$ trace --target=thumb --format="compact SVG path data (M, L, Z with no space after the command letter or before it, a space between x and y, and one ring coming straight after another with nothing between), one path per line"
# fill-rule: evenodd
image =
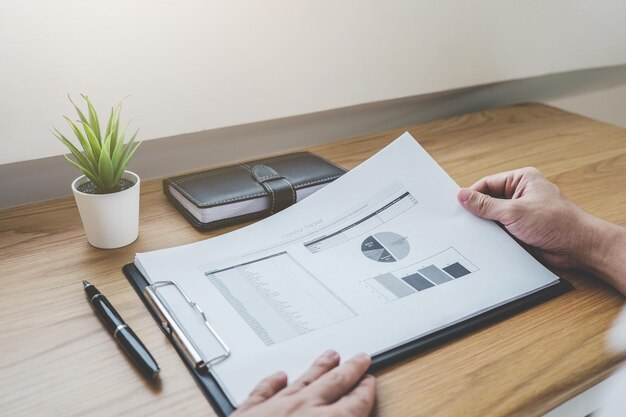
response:
M460 204L476 216L486 219L500 221L506 210L508 201L506 200L494 198L474 190L463 188L457 194L457 198Z

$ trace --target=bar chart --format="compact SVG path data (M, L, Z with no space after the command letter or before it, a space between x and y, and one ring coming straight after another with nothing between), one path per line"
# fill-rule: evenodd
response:
M366 285L375 291L387 301L393 301L439 285L459 279L478 271L477 267L452 247L402 269L370 278L364 281Z

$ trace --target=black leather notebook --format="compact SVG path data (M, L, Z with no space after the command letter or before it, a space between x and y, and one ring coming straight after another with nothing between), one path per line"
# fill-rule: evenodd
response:
M299 152L263 159L256 160L216 169L202 171L163 180L163 191L170 201L193 226L201 230L210 230L262 218L275 213L301 200L344 174L346 170L318 156L308 152Z
M575 287L561 278L557 283L541 290L478 315L385 352L375 356L370 370L374 371L397 362L451 340L492 324L570 291ZM216 380L209 372L200 371L188 361L181 348L170 334L162 328L166 335L173 344L198 385L216 412L221 416L227 416L235 410ZM148 282L134 264L128 264L123 267L124 274L146 306L160 327L161 322L157 314L147 300L143 292Z

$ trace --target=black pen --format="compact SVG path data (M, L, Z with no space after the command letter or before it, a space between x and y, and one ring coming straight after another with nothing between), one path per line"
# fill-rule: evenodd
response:
M147 349L129 326L127 326L121 317L105 297L99 291L96 287L87 281L83 281L85 291L89 300L96 312L108 329L112 332L113 336L126 353L146 377L151 378L155 378L158 374L160 370L156 362Z

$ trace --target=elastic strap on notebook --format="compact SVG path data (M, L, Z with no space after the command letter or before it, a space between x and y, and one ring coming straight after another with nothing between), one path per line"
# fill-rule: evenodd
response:
M270 198L270 214L273 214L282 210L296 202L296 193L295 189L289 180L282 176L272 168L266 165L260 164L252 166L252 175L254 179L266 189Z

